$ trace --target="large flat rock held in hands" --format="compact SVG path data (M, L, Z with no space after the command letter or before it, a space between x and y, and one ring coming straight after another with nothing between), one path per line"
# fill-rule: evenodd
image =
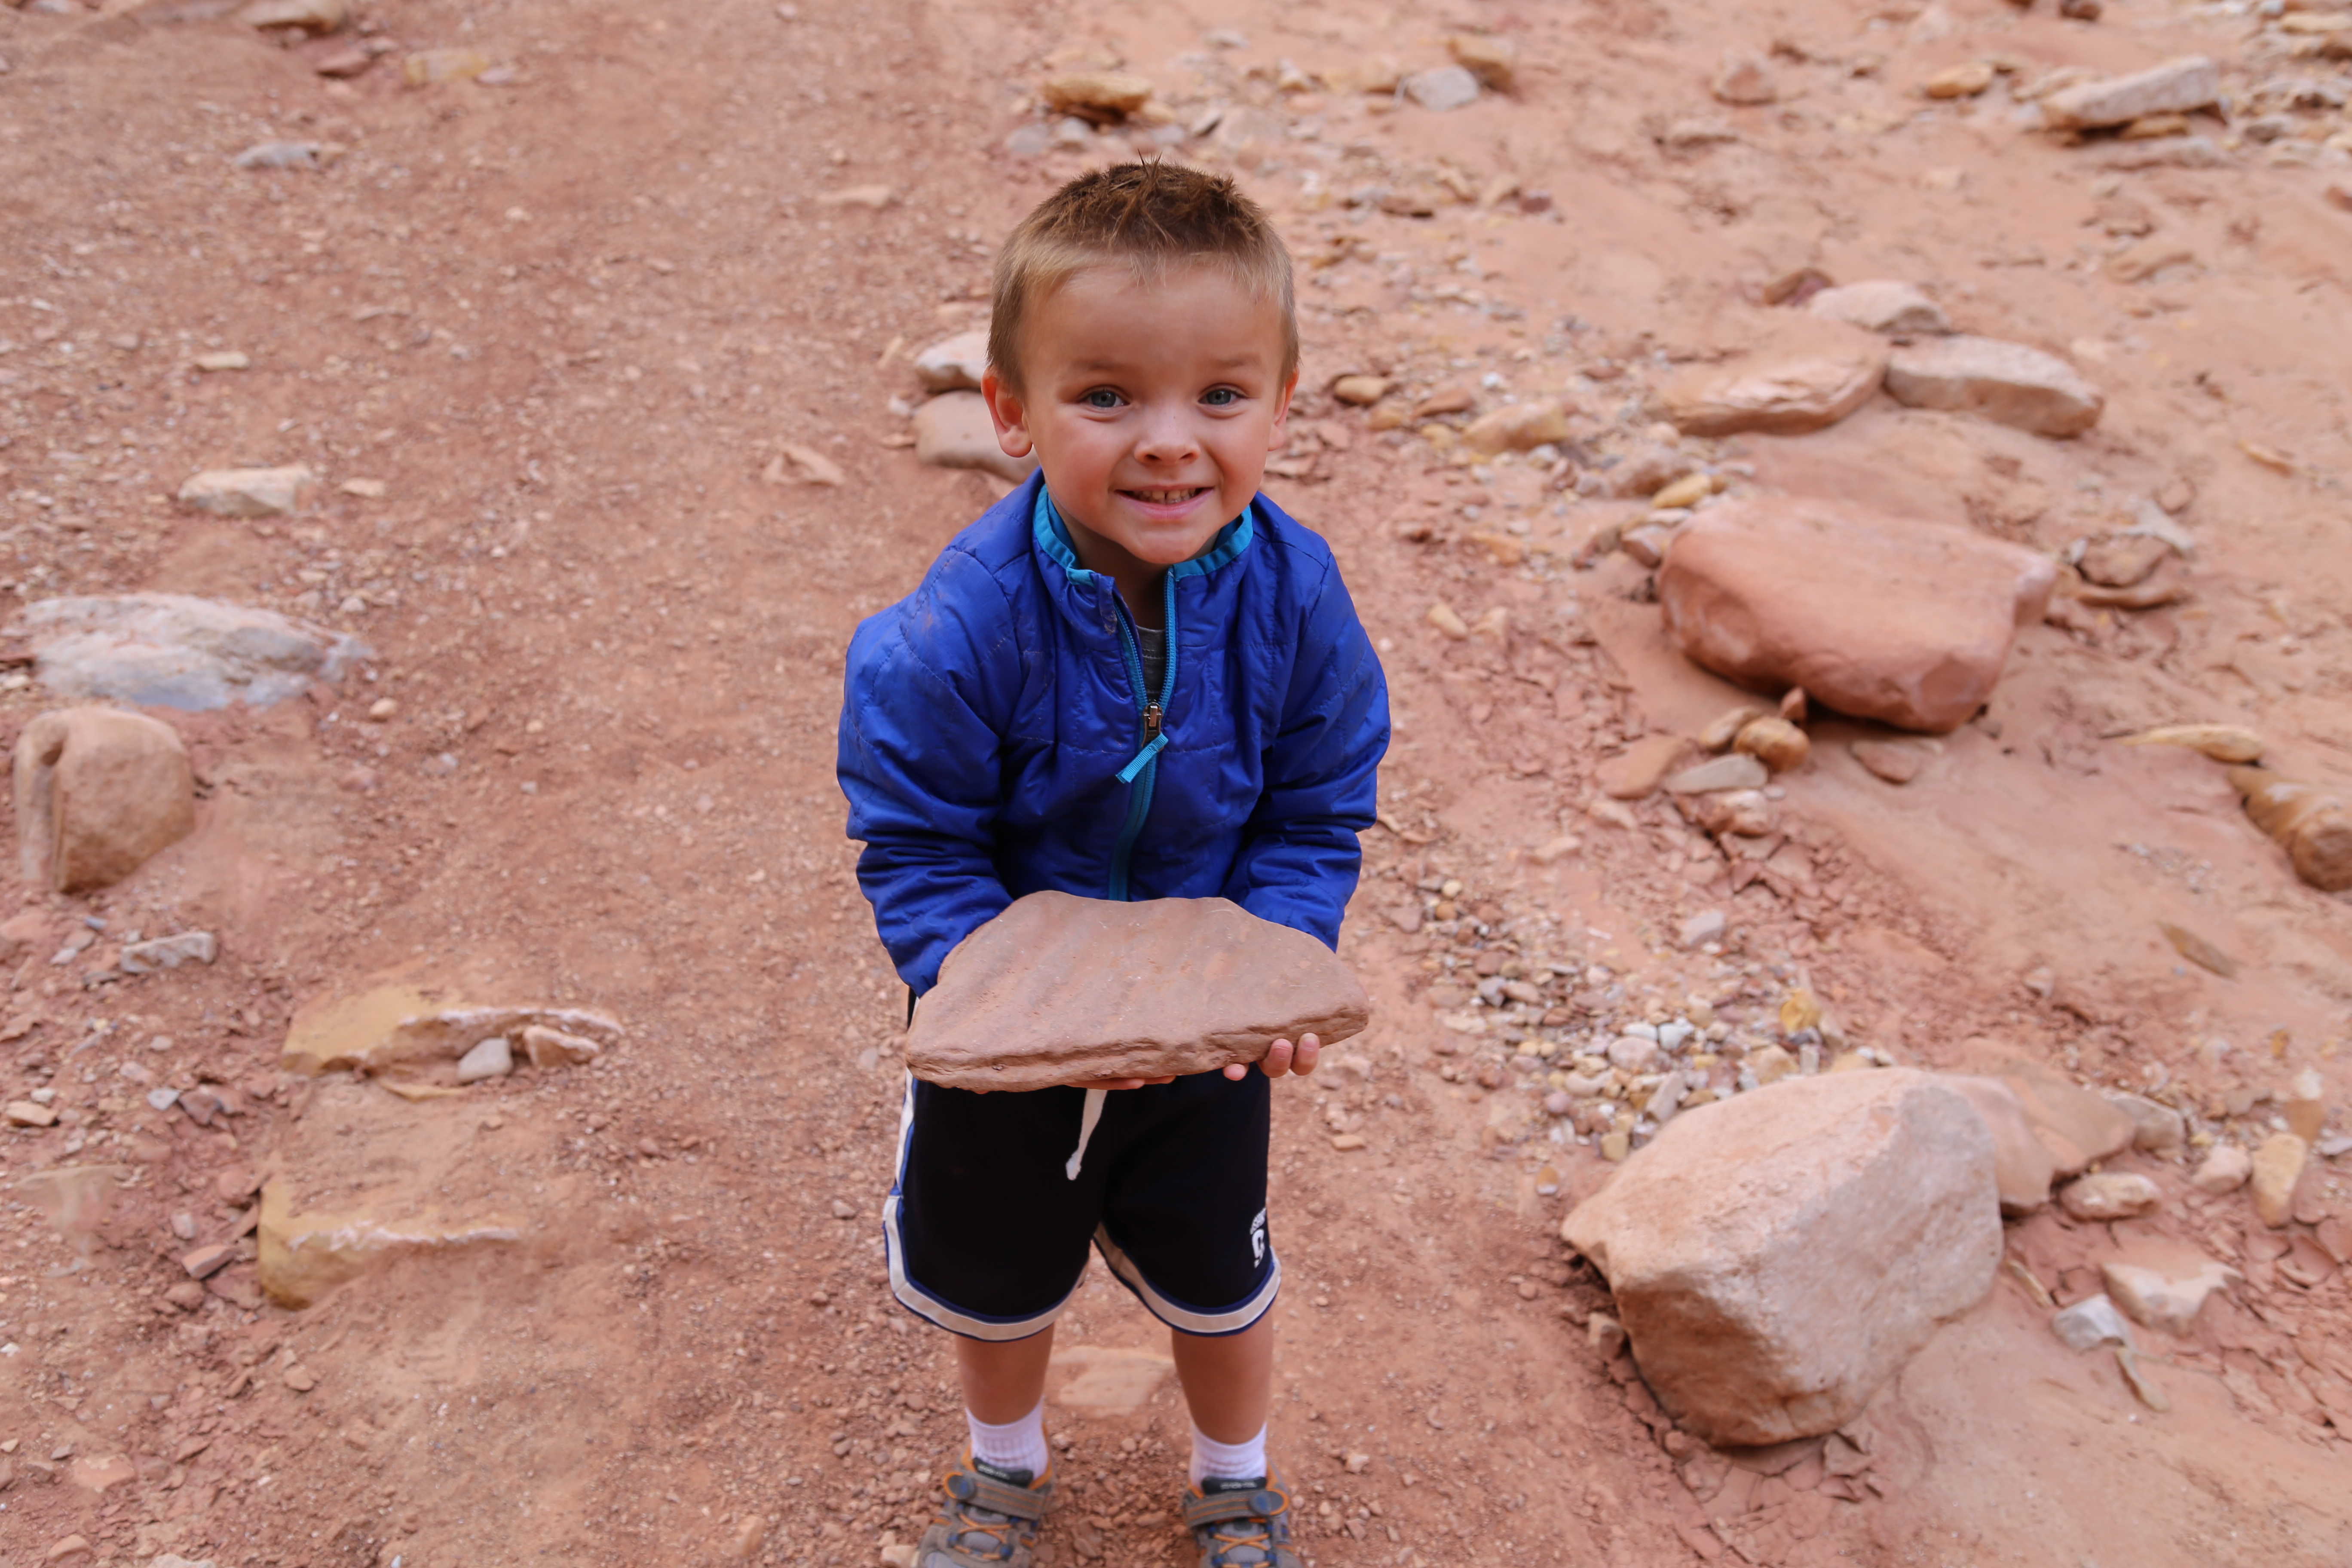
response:
M1327 1044L1361 1033L1370 1021L1370 998L1347 965L1313 936L1258 918L1226 899L1174 899L1119 903L1047 890L1025 896L964 940L943 963L938 985L921 1000L907 1042L906 1058L914 1076L945 1086L984 1090L1026 1091L1086 1079L1189 1075L1262 1059L1275 1040L1313 1032Z
M1940 734L1957 729L1988 700L2004 667L2017 627L2040 619L2056 579L2053 563L2029 550L1939 524L1879 514L1845 503L1792 497L1754 497L1713 506L1680 531L1658 576L1658 597L1667 627L1687 658L1735 681L1769 693L1801 685L1814 700L1842 713Z

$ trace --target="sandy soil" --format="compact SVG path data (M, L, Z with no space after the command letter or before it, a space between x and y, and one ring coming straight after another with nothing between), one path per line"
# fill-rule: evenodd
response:
M206 0L36 4L0 22L0 584L18 598L153 588L270 605L362 634L376 657L346 686L268 710L177 716L205 781L199 834L103 895L58 900L8 998L6 1099L54 1086L63 1125L0 1136L0 1563L182 1556L227 1563L872 1562L919 1528L930 1469L961 1438L946 1346L888 1303L875 1218L893 1153L899 996L855 886L830 763L843 646L992 493L902 449L908 353L979 319L991 247L1044 190L1129 138L1024 158L1005 150L1054 68L1119 63L1151 78L1183 125L1227 106L1183 154L1242 170L1300 256L1307 395L1276 498L1332 538L1394 681L1399 734L1345 952L1375 988L1381 1018L1344 1069L1277 1092L1275 1237L1286 1263L1277 1452L1306 1493L1311 1563L2339 1563L2352 1559L2352 1322L2341 1270L2153 1158L2163 1211L2111 1227L2046 1214L2011 1228L2011 1255L2070 1300L2115 1249L2171 1242L2225 1258L2247 1282L2145 1360L2171 1411L2139 1405L2111 1360L2066 1352L2015 1279L1937 1338L1872 1408L1867 1483L1829 1485L1820 1454L1725 1459L1696 1449L1579 1326L1604 1298L1555 1234L1602 1161L1441 1023L1483 951L1580 968L1591 1007L1761 1016L1809 985L1857 1044L1935 1067L2013 1060L2172 1096L2221 1139L2260 1135L2302 1070L2346 1093L2352 909L2300 885L2204 758L2115 739L2165 721L2250 723L2299 777L2352 781L2352 536L2345 511L2352 237L2339 110L2262 84L2346 71L2233 7L2113 2L2095 25L1990 0L1882 4L1197 5L369 3L352 32L282 48ZM1591 533L1641 512L1519 462L1468 468L1410 428L1381 434L1322 391L1341 372L1572 403L1587 472L1640 452L1653 381L1762 335L1766 286L1801 268L1919 282L1967 329L2067 353L2109 394L2102 424L2067 443L1878 400L1825 433L1699 444L1741 486L1850 497L2057 551L2165 505L2195 544L2185 602L2030 629L1993 703L1898 791L1861 771L1832 718L1786 788L1787 840L1758 876L1651 803L1623 825L1588 814L1597 763L1645 731L1696 730L1738 696L1671 651L1638 565L1572 559ZM1055 1563L1182 1561L1170 1513L1185 1424L1147 1318L1097 1273L1065 1327L1053 1417L1070 1494L1046 1535ZM467 998L600 1007L628 1030L606 1058L414 1103L367 1083L277 1071L290 1016L390 977ZM506 1225L520 1239L404 1260L297 1312L261 1304L247 1261L184 1309L181 1252L243 1233L263 1175L320 1210ZM2016 94L2060 67L2126 70L2189 51L2223 60L2239 115L2197 118L2215 166L2166 164L2179 141L2062 142L2020 126ZM1475 26L1517 43L1517 89L1443 116L1345 90L1341 71L1444 65L1447 33ZM326 481L299 518L251 523L184 515L167 498L196 468L302 460ZM215 966L92 984L125 929L218 932ZM102 1163L106 1212L61 1235L22 1178ZM1706 87L1726 47L1765 56L1781 101L1727 108ZM404 89L404 56L475 48L498 79ZM123 1062L226 1102L209 1123L148 1110ZM323 172L237 170L236 153L274 140L334 144ZM1929 74L1991 56L2009 68L1982 99L1927 101ZM2233 981L2184 963L2156 922L2187 926L2238 960ZM2153 237L2183 255L2136 283L2105 258ZM1680 950L1683 918L1727 910L1724 952ZM1503 632L1448 640L1424 616L1440 601ZM828 456L846 482L800 483L785 443ZM366 41L390 47L348 81L313 65ZM109 932L71 963L48 956L83 915ZM45 701L19 684L0 698L8 741ZM1462 882L1450 936L1416 885ZM2352 1216L2333 1167L2308 1202ZM194 355L236 350L251 368L201 374Z

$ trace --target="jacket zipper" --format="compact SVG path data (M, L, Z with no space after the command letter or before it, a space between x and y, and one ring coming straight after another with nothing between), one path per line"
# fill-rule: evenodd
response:
M1129 875L1132 848L1148 816L1156 783L1157 755L1166 745L1165 708L1172 694L1177 664L1174 573L1163 575L1163 668L1160 691L1156 695L1145 690L1145 675L1133 621L1114 584L1112 591L1126 668L1139 704L1139 753L1115 776L1130 789L1129 810L1115 844L1108 897L1119 902L1129 900Z

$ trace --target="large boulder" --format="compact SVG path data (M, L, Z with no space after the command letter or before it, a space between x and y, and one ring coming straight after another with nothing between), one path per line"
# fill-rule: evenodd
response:
M913 427L918 458L928 465L951 468L972 468L994 474L1011 483L1020 483L1038 466L1034 455L1015 458L1001 449L984 397L975 391L950 391L927 400L914 412Z
M170 726L142 715L100 708L79 708L43 713L27 724L15 751L15 799L23 877L29 887L72 892L105 887L124 879L153 855L188 835L194 826L193 767L180 737Z
M1974 1306L1990 1289L2003 1248L1991 1138L1966 1099L1927 1073L1889 1069L1790 1079L1678 1115L1564 1221L1562 1237L1606 1275L1641 1373L1663 1405L1692 1433L1718 1447L1770 1444L1830 1432L1848 1422L1942 1321Z
M1314 936L1266 921L1223 899L1164 899L1126 903L1046 890L1024 897L962 941L943 963L937 985L919 1005L905 1046L911 1074L950 1087L1024 1091L1088 1079L1192 1074L1262 1059L1275 1040L1316 1033L1326 1045L1360 1033L1370 1022L1370 1000L1349 967Z
M1988 700L2001 672L2017 626L2040 620L2055 581L2055 567L2044 556L1964 531L1880 514L1850 504L1799 498L1755 497L1717 503L1681 529L1658 576L1658 595L1666 626L1694 661L1755 689L1776 694L1796 686L1832 710L1916 731L1948 732L1964 722Z
M35 643L37 675L44 686L62 696L185 710L211 710L238 702L265 707L301 694L314 681L333 683L371 651L363 642L269 612L180 595L140 594L105 596L66 596L28 605L8 632Z
M1967 413L2049 437L2077 436L2095 424L2104 409L2104 395L2063 360L2029 346L1980 337L1959 335L1917 341L1896 350L1887 363L1884 382L1890 395L1908 406Z
M1887 349L1874 334L1822 324L1821 330L1788 335L1780 342L1725 363L1687 368L1664 383L1658 394L1659 413L1685 435L1717 437L1748 431L1797 435L1824 428L1853 414L1880 385L1887 362Z

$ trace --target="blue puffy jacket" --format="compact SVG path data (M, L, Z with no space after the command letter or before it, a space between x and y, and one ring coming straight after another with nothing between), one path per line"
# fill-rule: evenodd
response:
M858 874L898 973L919 993L929 989L947 953L1018 896L1050 889L1097 898L1227 897L1258 915L1335 942L1360 865L1357 834L1376 816L1376 770L1390 736L1385 679L1326 542L1260 495L1204 555L1168 572L1163 611L1168 653L1161 690L1146 694L1133 624L1110 577L1082 569L1036 476L952 540L911 595L860 625L849 650L836 769L849 804L848 836L864 842Z

